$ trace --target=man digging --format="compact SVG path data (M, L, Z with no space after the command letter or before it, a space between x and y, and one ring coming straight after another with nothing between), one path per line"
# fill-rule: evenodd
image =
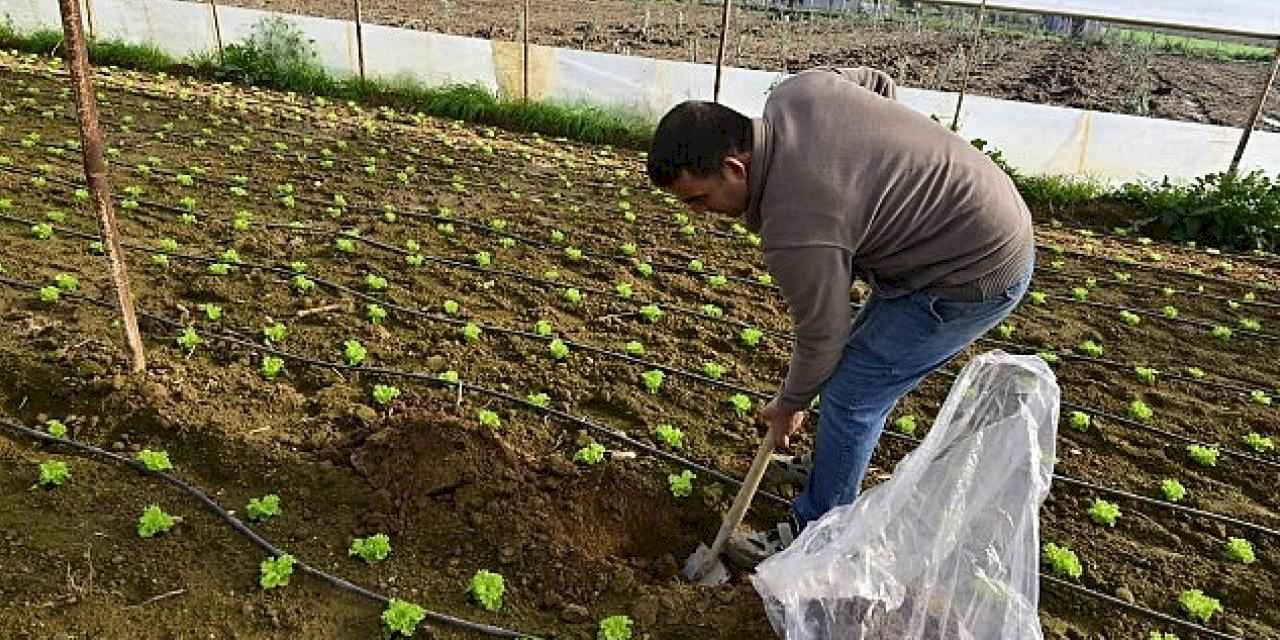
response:
M748 228L761 235L766 265L789 305L796 335L786 380L760 414L782 448L803 423L805 410L822 394L814 454L775 462L770 470L805 478L804 489L792 504L790 517L771 530L734 534L725 548L730 560L748 569L788 545L808 523L835 507L854 502L887 417L899 399L925 377L1008 316L1025 293L1034 267L1034 241L1029 210L1009 177L986 156L956 134L895 100L895 85L887 75L870 69L817 69L798 74L776 86L766 103L762 118L754 120L716 103L689 101L674 107L658 124L648 159L649 178L697 212L710 211L743 217ZM856 276L871 286L872 293L851 323L850 290Z

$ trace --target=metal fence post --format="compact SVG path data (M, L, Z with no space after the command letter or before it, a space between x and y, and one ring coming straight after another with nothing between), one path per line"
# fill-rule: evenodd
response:
M220 29L220 23L216 4L215 0L208 0L211 8L216 41L220 64L224 63L224 47Z
M987 0L983 0L976 10L975 21L975 28L972 46L965 56L965 65L953 120L950 127L953 132L959 131L962 108L971 72L973 59L976 55L981 38Z
M353 0L354 4L355 23L358 54L359 73L361 81L365 81L365 66L363 42L362 31L362 13L360 0Z
M522 79L523 101L528 102L530 97L529 82L529 52L530 4L530 0L524 0L522 18L522 37L523 41L522 56Z
M99 125L95 94L92 89L86 42L83 35L78 0L59 0L65 48L79 125L84 168L87 184L97 215L97 221L107 257L111 278L115 287L118 307L123 321L126 343L126 351L130 359L132 373L139 373L145 369L145 357L128 281L126 265L120 245L103 152L103 139Z

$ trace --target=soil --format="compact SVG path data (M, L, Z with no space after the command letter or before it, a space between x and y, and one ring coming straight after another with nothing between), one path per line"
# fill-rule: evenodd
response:
M1269 62L1224 60L1176 54L1117 41L1076 41L996 27L987 31L979 47L968 89L975 94L1006 99L1236 127L1247 123L1269 69ZM905 86L955 92L961 88L964 66L963 53L972 44L972 12L943 9L944 20L923 22L907 16L886 20L857 15L792 14L748 8L734 11L726 49L726 64L752 69L796 71L819 65L869 66L884 70ZM531 43L656 58L715 63L721 20L719 3L599 0L588 2L536 2L530 4ZM362 19L371 23L499 40L520 38L520 4L502 0L408 3L397 0L371 0L362 3ZM224 4L282 12L350 19L353 5L345 0L232 0ZM1262 128L1280 131L1280 95L1272 91Z
M167 448L180 474L232 509L268 492L281 495L284 514L256 528L296 556L362 585L457 616L558 638L593 638L600 618L623 613L636 620L637 638L766 638L773 633L745 572L720 588L693 588L678 577L678 566L700 541L710 541L735 488L701 474L690 498L672 497L666 479L678 467L576 422L522 408L491 395L337 367L345 339L359 339L369 350L367 365L429 376L453 368L463 380L518 397L545 391L553 408L654 445L653 427L669 422L687 433L683 456L740 478L756 445L754 425L728 408L731 391L670 372L656 395L640 387L639 374L656 363L697 372L708 359L726 366L725 381L766 395L786 371L789 319L777 292L749 281L762 270L760 255L723 220L695 219L692 238L671 221L680 212L647 188L637 154L259 91L120 72L98 73L107 144L119 151L110 176L116 193L139 185L141 207L118 210L137 305L144 311L148 372L129 376L114 312L67 298L50 306L19 283L48 284L58 272L75 275L85 296L107 300L111 290L100 260L67 229L94 232L93 211L73 196L79 159L58 145L77 136L74 118L47 63L0 56L0 151L14 162L0 169L0 197L12 203L2 215L36 222L55 208L68 216L50 241L32 237L29 224L0 219L0 359L0 411L30 424L63 419L75 439L115 450ZM1151 497L1170 476L1187 485L1189 506L1280 529L1280 459L1272 452L1241 459L1242 435L1253 430L1277 439L1276 407L1252 403L1243 389L1280 393L1280 294L1261 286L1280 280L1275 258L1223 255L1055 225L1039 213L1040 266L1032 288L1049 294L1046 305L1024 304L1010 320L1016 352L1057 351L1063 398L1095 413L1089 432L1060 427L1058 473ZM378 638L378 606L302 575L282 590L262 592L255 582L262 553L187 498L133 472L10 437L0 438L1 626L20 638L173 638ZM1280 541L1232 525L1126 500L1114 529L1089 522L1090 492L1058 482L1041 512L1042 539L1071 546L1085 565L1079 584L1180 618L1177 593L1195 587L1223 601L1210 627L1253 639L1280 635ZM1078 593L1047 586L1039 604L1048 638L1134 638L1157 628L1193 635ZM1216 467L1193 467L1181 442L1121 419L1135 397L1150 405L1160 429L1224 447ZM276 319L289 326L283 349L323 363L290 362L276 381L263 380L261 328ZM920 417L922 435L947 394L951 378L938 373L905 398L894 414ZM508 581L504 608L491 614L469 602L465 585L477 569L498 570ZM167 269L151 260L162 238L175 238L182 254L212 257L234 247L244 263L225 276L209 275L206 263L171 255ZM186 518L173 532L148 541L135 536L135 517L151 502ZM392 557L368 566L346 555L352 536L391 534ZM36 462L52 458L70 462L73 481L55 490L31 490ZM347 286L297 293L284 273L253 268L300 260L312 277ZM640 455L586 467L571 460L587 438ZM526 334L540 318L575 345L562 362ZM698 316L703 303L767 332L756 350L738 344L739 326ZM870 482L884 481L910 445L885 437L875 457ZM667 312L655 325L639 320L635 304L612 294L618 280ZM461 317L487 326L482 340L469 344L441 309L445 298L461 303ZM391 314L379 325L366 320L366 275L385 276L389 289L372 293ZM1147 316L1132 328L1101 303L1154 312L1175 304L1180 322ZM1250 538L1259 560L1247 566L1222 559L1227 536ZM694 256L732 279L721 288L682 268ZM617 255L626 241L658 269L649 279ZM631 339L646 346L642 365L588 347L619 350ZM1104 345L1109 364L1071 357L1086 338ZM207 341L189 353L174 341L179 325L193 326ZM750 519L758 527L780 516L779 503L761 497ZM395 384L403 394L386 408L371 400L373 384ZM589 255L575 262L547 238L553 228ZM338 229L360 230L354 254L335 247ZM412 268L399 248L412 239L429 262ZM198 224L179 223L179 200L194 197ZM1188 319L1237 327L1228 342ZM496 410L504 424L496 431L478 424L478 410ZM1202 368L1212 386L1176 378L1188 365ZM494 219L527 242L501 247ZM1070 291L1096 277L1086 304L1073 303ZM1134 365L1160 370L1156 385L1139 382ZM586 294L577 306L564 301L561 287L572 284ZM469 269L479 251L491 252L494 270ZM432 625L429 637L469 637L446 625ZM224 317L211 322L197 304L220 304ZM296 206L284 205L277 184L295 187ZM1262 322L1262 336L1239 330L1244 317ZM218 341L219 332L243 336L253 347ZM253 215L247 231L231 224L240 210ZM231 193L232 176L247 177L244 195ZM994 343L979 342L951 370ZM770 485L766 489L787 498L796 487ZM396 206L395 223L381 216L384 204ZM338 193L349 205L331 213Z

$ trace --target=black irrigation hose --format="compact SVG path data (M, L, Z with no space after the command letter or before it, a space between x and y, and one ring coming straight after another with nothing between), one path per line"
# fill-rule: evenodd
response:
M562 339L566 346L589 353L593 353L631 364L650 368L712 386L744 394L757 399L769 399L769 394L728 382L715 379L695 372L596 346ZM379 298L316 276L307 276L315 283L346 293L362 300L383 305L389 309L410 315L457 326L465 326L469 321L434 314ZM1064 401L1062 405L1106 418L1126 425L1202 446L1216 446L1206 441L1201 441L1089 407ZM542 341L551 341L551 337L525 331L487 324L478 324L484 331ZM1268 466L1280 467L1280 461L1270 460L1232 449L1220 447L1219 450L1230 455ZM241 262L238 267L294 276L292 271L279 267ZM219 262L218 258L181 254L166 254L172 257L210 264ZM95 235L63 228L64 233L93 239ZM32 221L0 214L0 219L27 224ZM121 242L123 248L138 251L151 251L147 248Z
M1244 638L1213 629L1135 604L1111 595L1084 587L1050 575L1041 574L1039 579L1058 588L1090 596L1121 608L1189 630L1222 640L1245 640Z
M1063 248L1061 254L1075 257L1091 259L1124 266L1124 267L1170 275L1174 275L1185 278L1198 279L1238 289L1245 289L1253 291L1259 291L1256 287L1233 280L1202 274L1195 274L1168 268L1145 264L1140 262L1123 260L1103 255L1098 255L1071 249Z
M562 419L677 465L706 475L736 487L741 486L742 481L712 468L653 446L607 426L548 407L542 407L526 399L471 383L449 382L428 374L377 367L365 367L321 360L256 343L243 336L228 332L204 331L202 336L320 368L350 371L354 373L403 378L463 391L470 389L482 395L493 397ZM140 309L136 312L139 317L180 330L186 325ZM108 309L115 309L112 303L83 295L63 293L64 297ZM30 289L40 289L37 284L0 276L0 284ZM789 501L768 491L760 490L756 493L785 506Z
M203 491L168 473L152 471L139 461L75 440L55 437L0 416L0 426L16 433L45 444L69 448L82 457L95 457L104 458L129 467L145 476L158 478L178 488L201 503L207 510L220 518L235 531L266 552L269 556L278 557L286 553L219 505ZM389 605L389 598L317 568L300 559L295 559L294 566L303 572L326 582L342 590L353 593L384 606ZM528 638L533 637L526 634L486 624L470 621L426 609L424 613L427 619L493 637L516 638Z
M1137 308L1085 300L1081 301L1072 297L1053 294L1045 294L1048 299L1115 311L1127 311L1138 315L1152 318L1170 323L1194 326L1211 330L1219 325L1209 321L1187 318L1170 318L1159 312ZM1232 329L1234 335L1239 335L1265 341L1280 341L1280 335L1269 334L1238 329Z
M1188 297L1209 299L1221 302L1234 302L1244 306L1251 306L1273 311L1280 311L1280 304L1257 300L1245 300L1222 295L1130 281L1125 281L1109 278L1097 278L1091 274L1056 269L1043 270L1042 273L1060 276L1064 279L1076 278L1082 280L1089 277L1095 277L1099 284L1113 285L1122 288L1133 288L1156 291L1163 291L1167 288L1174 294Z
M502 392L468 384L447 382L425 374L381 368L360 367L334 362L326 362L264 346L240 337L211 332L206 334L215 339L316 366L393 377L401 377L464 390L470 388L483 395L488 395L556 416L675 464L713 477L733 486L740 486L741 482L721 472L649 445L603 425L547 407L541 407L526 400ZM1136 494L1091 483L1086 481L1055 473L1053 479L1089 488L1101 493L1139 501L1233 525L1280 539L1280 531L1224 515L1148 498ZM115 309L111 303L75 294L64 294L68 299L79 300L104 308ZM180 329L183 324L139 310L138 316ZM29 289L38 289L39 285L0 276L0 284ZM892 438L918 445L923 439L888 430L883 433ZM761 489L760 494L779 505L790 504L785 499ZM944 377L954 379L958 375L945 371L937 371Z

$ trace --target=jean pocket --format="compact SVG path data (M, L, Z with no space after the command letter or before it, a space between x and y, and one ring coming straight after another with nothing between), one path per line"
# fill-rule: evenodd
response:
M935 322L939 324L945 324L948 320L939 309L939 305L945 301L938 297L923 291L918 291L910 295L919 308L923 311Z

